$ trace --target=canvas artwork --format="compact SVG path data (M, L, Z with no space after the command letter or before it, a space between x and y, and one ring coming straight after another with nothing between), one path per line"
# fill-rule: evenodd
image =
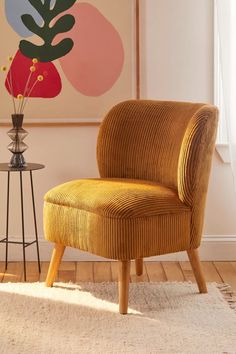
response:
M25 121L32 122L93 122L100 121L107 111L115 104L126 99L135 98L136 90L136 26L135 0L90 0L86 1L66 0L2 0L0 4L0 14L1 18L0 27L0 63L6 72L1 72L0 83L0 122L9 121L12 110L11 93L17 100L23 97L29 97L25 113Z

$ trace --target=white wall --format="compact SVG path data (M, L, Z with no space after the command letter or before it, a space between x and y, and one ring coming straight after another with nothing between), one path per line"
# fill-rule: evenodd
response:
M214 64L213 51L214 47L213 22L214 18L213 13L214 0L141 0L144 14L142 25L144 30L143 43L143 70L142 75L144 84L143 89L143 97L162 99L194 101L213 103L214 81ZM221 236L236 235L236 199L233 189L233 181L230 166L223 163L216 152L214 158L207 202L204 235Z
M150 98L212 102L213 98L213 0L141 0L144 15L142 20L143 36L143 95Z
M213 0L141 0L142 17L141 21L142 43L142 98L213 102ZM26 141L29 146L29 150L25 154L27 161L45 163L46 169L34 173L40 239L43 239L42 218L43 194L54 185L73 179L84 177L94 177L98 176L96 164L96 140L98 131L98 127L50 127L40 128L28 128L29 134ZM206 219L204 231L205 238L202 249L202 256L206 259L224 259L236 257L235 247L236 235L236 223L235 219L236 199L233 193L233 184L229 165L223 164L215 153L210 184L206 212ZM19 212L18 183L17 176L14 176L14 184L11 197L14 218L11 222L11 229L13 234L19 234ZM6 176L1 173L0 178L1 182L0 187L1 233L4 233L5 211L5 188ZM9 142L5 128L1 128L0 135L1 146L0 155L0 161L8 161L10 157L6 147ZM26 187L26 227L29 235L33 235L33 226L31 222L31 215L29 191ZM41 255L45 260L49 255L51 250L48 243L41 241ZM67 250L67 258L87 257L85 253L83 255L77 251ZM20 259L19 248L15 246L10 249L11 257ZM29 257L35 258L33 248L27 250ZM0 245L0 256L3 257L3 246Z

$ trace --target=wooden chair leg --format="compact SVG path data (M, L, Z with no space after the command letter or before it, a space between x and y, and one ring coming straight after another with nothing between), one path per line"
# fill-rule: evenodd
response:
M46 286L49 287L53 286L60 263L66 247L60 244L55 244L51 259L48 271L47 276L45 283Z
M143 260L142 258L140 259L135 259L136 274L137 276L141 276L143 273Z
M201 264L200 262L198 249L187 250L188 255L191 265L200 293L208 293L207 288L203 273L202 271Z
M119 261L119 277L118 275L119 283L119 310L120 314L127 314L128 306L129 289L130 275L130 266L131 262L132 261L129 260L125 261Z

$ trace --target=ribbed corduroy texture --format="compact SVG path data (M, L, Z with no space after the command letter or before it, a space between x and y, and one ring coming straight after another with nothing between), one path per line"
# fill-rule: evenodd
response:
M73 181L57 187L48 192L45 197L44 218L45 236L48 240L94 253L108 258L121 259L132 259L179 251L198 247L201 239L206 194L217 125L217 110L214 106L195 103L189 103L133 100L121 103L114 107L107 115L100 129L97 148L98 165L102 179L90 179Z

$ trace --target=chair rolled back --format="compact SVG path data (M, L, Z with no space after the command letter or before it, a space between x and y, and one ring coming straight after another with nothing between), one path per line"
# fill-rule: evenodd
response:
M97 147L97 156L99 171L102 178L122 178L148 180L162 184L177 191L180 199L186 204L193 208L193 218L192 223L195 230L191 239L191 244L198 243L202 229L205 201L217 126L217 107L200 103L193 103L168 101L132 100L120 103L111 109L106 116L100 128Z

